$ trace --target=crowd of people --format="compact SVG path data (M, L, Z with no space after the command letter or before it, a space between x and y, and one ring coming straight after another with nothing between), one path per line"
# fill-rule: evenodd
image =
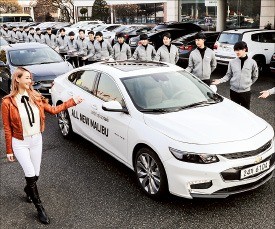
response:
M125 41L123 32L117 35L118 42L112 47L108 40L104 40L102 32L97 32L89 31L86 39L85 30L79 28L78 35L71 31L66 36L66 32L65 28L61 28L58 35L53 34L50 27L46 29L46 33L42 34L40 29L26 26L24 27L20 26L18 29L13 26L11 30L5 25L3 25L1 31L2 37L10 43L27 42L37 42L46 44L57 51L63 58L65 55L70 56L68 60L74 67L78 67L96 62L96 61L109 60L123 61L130 59L140 61L163 61L176 64L179 58L179 55L177 47L171 44L171 36L168 32L163 35L163 46L156 51L154 46L150 45L146 34L142 34L140 38L142 45L137 47L132 56L130 46Z
M50 27L46 29L46 33L42 34L40 29L27 26L22 26L9 28L4 24L0 31L2 37L10 43L25 42L37 42L46 44L55 50L63 57L68 56L68 61L75 67L79 67L99 61L106 60L125 61L125 60L148 61L159 61L175 64L179 61L179 54L178 49L175 45L171 44L171 34L167 32L163 34L163 45L157 50L149 42L147 34L140 34L140 40L141 45L137 46L132 56L131 48L125 41L123 32L117 35L117 42L113 47L108 40L104 39L102 32L89 31L87 39L84 29L79 29L78 34L70 31L67 36L65 28L61 28L58 35L53 34ZM249 109L251 97L250 89L252 85L258 79L258 68L255 61L247 56L247 43L240 41L235 44L234 48L237 58L233 60L229 63L227 74L222 79L211 81L210 78L212 73L216 68L217 64L214 51L204 45L206 38L204 34L200 32L195 37L197 48L192 51L189 57L189 62L186 70L194 74L209 86L212 84L217 85L224 82L229 81L231 86L230 89L230 98L235 102ZM273 89L261 92L260 98L264 98L273 93ZM246 69L250 69L248 72Z

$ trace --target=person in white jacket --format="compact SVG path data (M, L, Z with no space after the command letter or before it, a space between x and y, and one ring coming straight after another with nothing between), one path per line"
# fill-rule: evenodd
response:
M155 61L159 61L166 62L173 64L175 64L178 62L179 58L178 48L175 45L171 44L171 35L169 32L167 32L162 35L163 40L163 45L158 49L156 54Z
M266 98L273 94L275 94L275 87L272 88L268 90L263 91L259 92L262 94L257 98Z

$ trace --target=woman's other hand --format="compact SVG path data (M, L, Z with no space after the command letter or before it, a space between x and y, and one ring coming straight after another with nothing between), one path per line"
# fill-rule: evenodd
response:
M7 158L9 162L14 162L15 160L15 159L13 154L7 154Z

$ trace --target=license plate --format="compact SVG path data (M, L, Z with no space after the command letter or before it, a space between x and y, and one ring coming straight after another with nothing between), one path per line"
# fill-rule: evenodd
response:
M241 175L240 179L243 179L254 175L262 172L269 169L270 165L270 161L265 161L267 162L264 162L254 166L241 170Z

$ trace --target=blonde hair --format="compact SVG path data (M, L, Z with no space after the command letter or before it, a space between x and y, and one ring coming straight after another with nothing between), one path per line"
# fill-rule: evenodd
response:
M3 98L11 97L15 97L19 92L19 84L16 79L19 78L20 78L23 76L24 72L28 72L30 75L32 81L33 79L33 77L31 72L25 68L23 67L18 67L14 72L12 75L11 80L11 93L6 96ZM33 102L36 100L40 100L45 98L38 92L34 90L32 84L31 84L29 88L29 89L26 90L29 96L31 101Z

